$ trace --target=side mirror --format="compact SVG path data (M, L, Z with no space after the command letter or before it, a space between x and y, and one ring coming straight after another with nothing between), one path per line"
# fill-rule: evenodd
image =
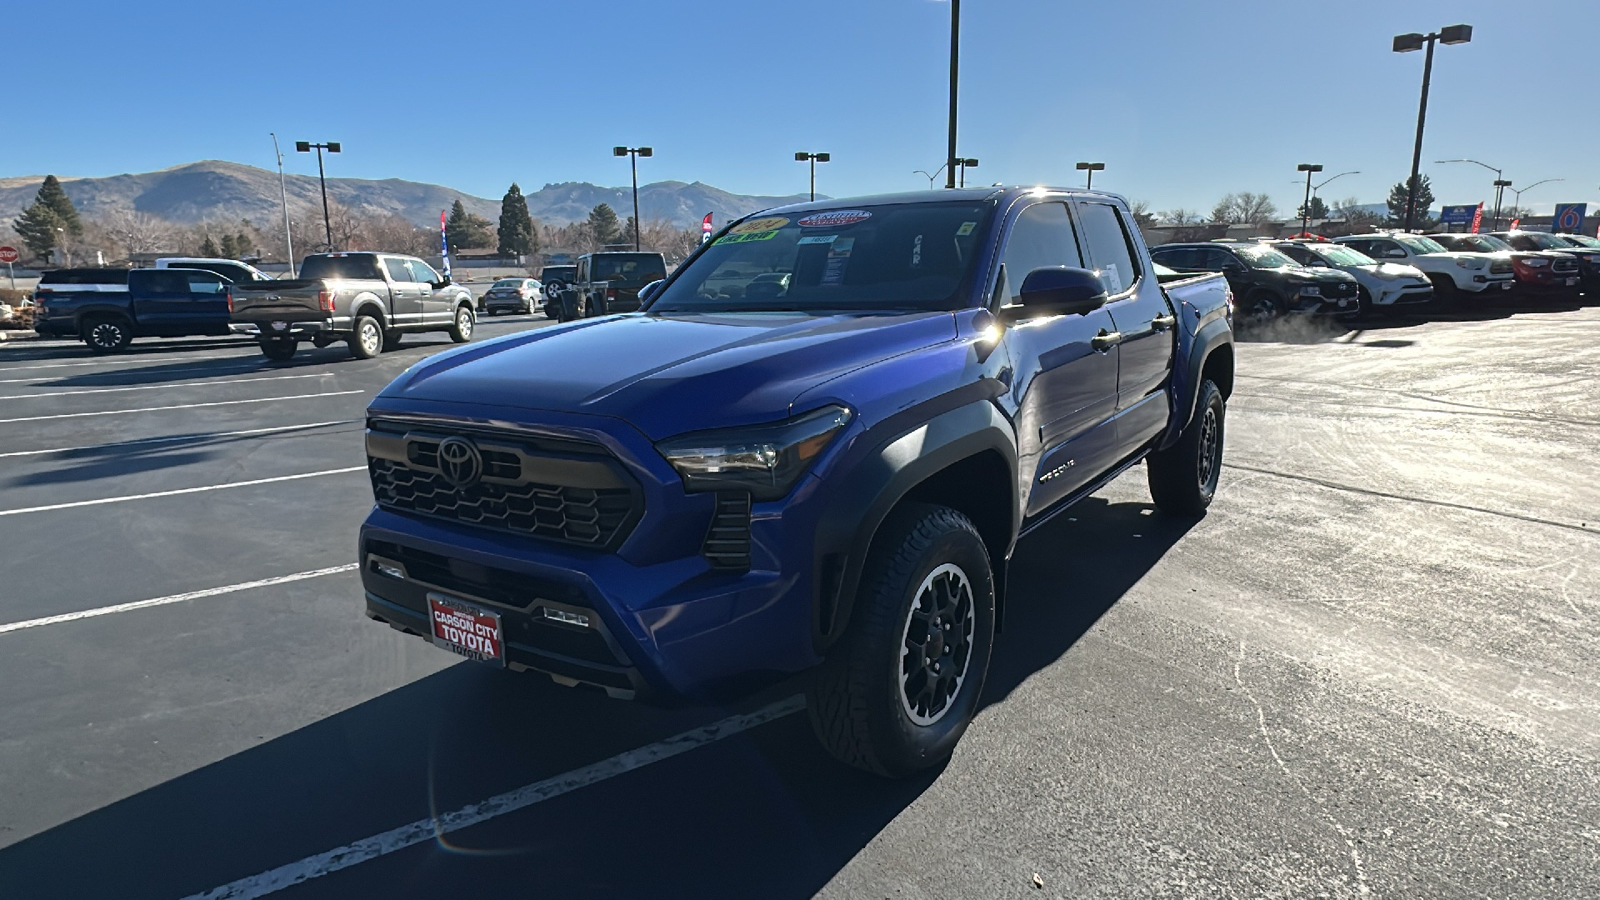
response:
M1069 267L1043 267L1031 271L1024 280L1019 297L1021 303L1010 308L1011 317L1016 319L1047 315L1086 314L1104 305L1108 299L1105 287L1098 275L1086 269Z
M450 279L446 278L436 282L431 283L431 287L434 289L442 289L450 286L452 282Z
M641 304L645 303L652 299L660 290L664 283L664 279L657 279L647 284L640 290L638 295Z

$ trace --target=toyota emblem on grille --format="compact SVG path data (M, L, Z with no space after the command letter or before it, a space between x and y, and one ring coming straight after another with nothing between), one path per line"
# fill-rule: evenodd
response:
M481 455L477 447L470 441L461 437L452 436L444 439L438 446L438 464L441 475L453 485L459 488L465 488L477 483L483 473L483 464Z

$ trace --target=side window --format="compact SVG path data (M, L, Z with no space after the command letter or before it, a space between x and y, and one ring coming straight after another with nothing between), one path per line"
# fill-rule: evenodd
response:
M413 280L420 282L433 283L441 280L438 274L426 263L417 259L411 259L406 261L414 276Z
M214 294L223 292L226 279L219 275L208 271L198 271L186 273L187 289L190 293L209 293Z
M1017 217L1006 240L1000 276L995 293L1006 304L1020 303L1020 291L1028 273L1038 268L1051 267L1084 267L1076 236L1065 204L1060 202L1041 202L1025 208Z
M1371 256L1373 248L1371 241L1365 240L1350 240L1352 241L1340 242L1345 246L1347 246L1356 251Z
M1108 294L1115 296L1131 289L1142 273L1138 269L1131 239L1117 209L1109 204L1085 202L1079 205L1083 238L1089 254Z
M387 258L383 258L383 264L392 282L408 283L414 280L404 260L396 258Z
M144 281L144 290L153 293L187 293L189 289L187 280L183 271L171 269L151 271Z
M1368 254L1378 258L1403 258L1408 255L1400 244L1394 241L1381 240L1371 242L1372 252Z
M1226 250L1212 247L1196 251L1202 255L1196 268L1211 272L1222 272L1228 269L1235 260Z
M1195 264L1197 254L1193 248L1181 247L1158 247L1151 251L1153 260L1176 270L1183 270L1196 268Z
M1305 265L1309 265L1313 263L1313 254L1308 250L1302 247L1293 245L1284 245L1276 248L1285 255L1298 263Z

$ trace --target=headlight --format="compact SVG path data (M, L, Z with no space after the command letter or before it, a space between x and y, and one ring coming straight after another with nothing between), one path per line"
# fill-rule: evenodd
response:
M1549 265L1549 260L1543 258L1533 257L1522 260L1525 265L1531 268L1541 268Z
M1314 285L1302 286L1299 293L1302 295L1317 296L1321 296L1321 287Z
M852 413L841 406L827 406L783 423L695 433L657 443L657 450L680 472L687 491L748 490L757 501L782 498L849 421Z
M1483 269L1487 264L1485 260L1469 258L1456 258L1456 264L1460 267L1466 269Z

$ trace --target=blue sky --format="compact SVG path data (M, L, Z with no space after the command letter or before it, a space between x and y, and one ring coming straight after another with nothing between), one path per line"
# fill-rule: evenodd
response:
M0 174L112 175L214 158L272 167L270 130L282 139L341 140L347 152L331 161L329 174L427 181L494 198L514 179L530 190L552 181L627 184L627 163L609 155L614 144L652 144L657 156L641 162L641 180L698 180L744 194L804 191L807 175L794 150L830 150L835 161L819 167L819 191L838 196L927 186L912 169L934 169L944 159L949 5L938 0L619 0L571 2L215 2L54 0L10 6L1 28L41 64L15 69ZM1490 200L1492 173L1470 165L1432 165L1437 158L1472 157L1500 167L1517 185L1561 177L1524 195L1524 204L1542 209L1559 200L1600 203L1599 124L1591 83L1600 1L1544 6L1504 2L1191 2L1143 0L967 0L963 10L961 153L982 160L971 181L1078 184L1080 158L1107 162L1096 184L1163 208L1205 209L1229 190L1267 192L1287 211L1298 205L1296 163L1322 162L1328 174L1358 169L1322 194L1378 202L1409 167L1423 54L1392 54L1391 35L1466 21L1475 27L1474 43L1438 49L1423 162L1442 203ZM315 174L314 159L290 154L289 171Z

